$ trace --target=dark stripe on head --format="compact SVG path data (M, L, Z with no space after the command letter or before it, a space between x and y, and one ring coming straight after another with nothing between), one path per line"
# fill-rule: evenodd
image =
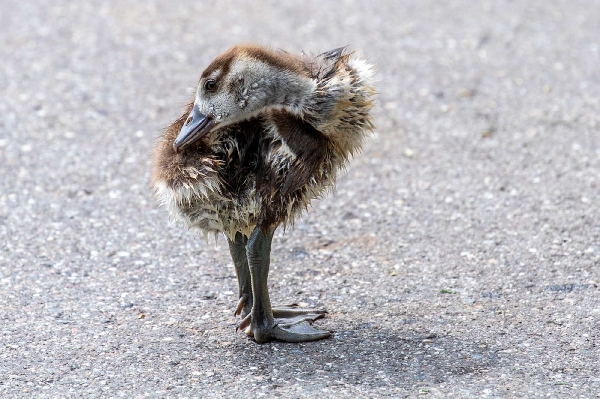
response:
M216 58L202 73L201 78L205 78L211 75L216 71L219 70L221 71L220 76L225 76L229 72L232 62L237 55L230 50L221 55Z

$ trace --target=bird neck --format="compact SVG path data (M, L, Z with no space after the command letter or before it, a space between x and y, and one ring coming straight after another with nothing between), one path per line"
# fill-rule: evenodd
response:
M316 82L312 79L285 71L287 72L281 72L271 77L267 80L268 94L269 102L265 104L267 108L283 109L299 117L303 117L308 107L313 101L314 94L316 87Z

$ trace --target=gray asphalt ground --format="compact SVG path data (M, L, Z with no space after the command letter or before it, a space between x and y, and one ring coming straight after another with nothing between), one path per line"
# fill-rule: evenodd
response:
M600 8L597 1L330 1L233 3L228 1L1 1L0 20L0 398L206 398L277 397L592 398L600 394ZM326 307L331 313L317 325L336 332L333 338L315 343L258 345L235 331L236 280L225 241L209 245L180 225L170 224L165 210L156 206L149 183L150 155L157 136L179 114L204 66L231 44L252 40L293 51L323 51L350 43L379 67L379 92L375 134L339 182L336 194L315 203L310 213L274 242L271 288L273 302Z

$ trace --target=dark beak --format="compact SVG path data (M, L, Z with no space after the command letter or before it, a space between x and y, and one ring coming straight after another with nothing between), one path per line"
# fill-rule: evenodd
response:
M196 106L194 106L173 144L173 148L176 153L182 150L204 136L209 133L214 125L213 119L201 113Z

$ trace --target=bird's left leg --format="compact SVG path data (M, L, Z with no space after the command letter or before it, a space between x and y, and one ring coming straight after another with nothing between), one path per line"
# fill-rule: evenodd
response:
M252 308L253 301L251 280L246 251L247 237L238 231L232 241L229 237L228 242L231 256L235 267L239 290L238 303L234 315L241 315L242 319L249 315Z

